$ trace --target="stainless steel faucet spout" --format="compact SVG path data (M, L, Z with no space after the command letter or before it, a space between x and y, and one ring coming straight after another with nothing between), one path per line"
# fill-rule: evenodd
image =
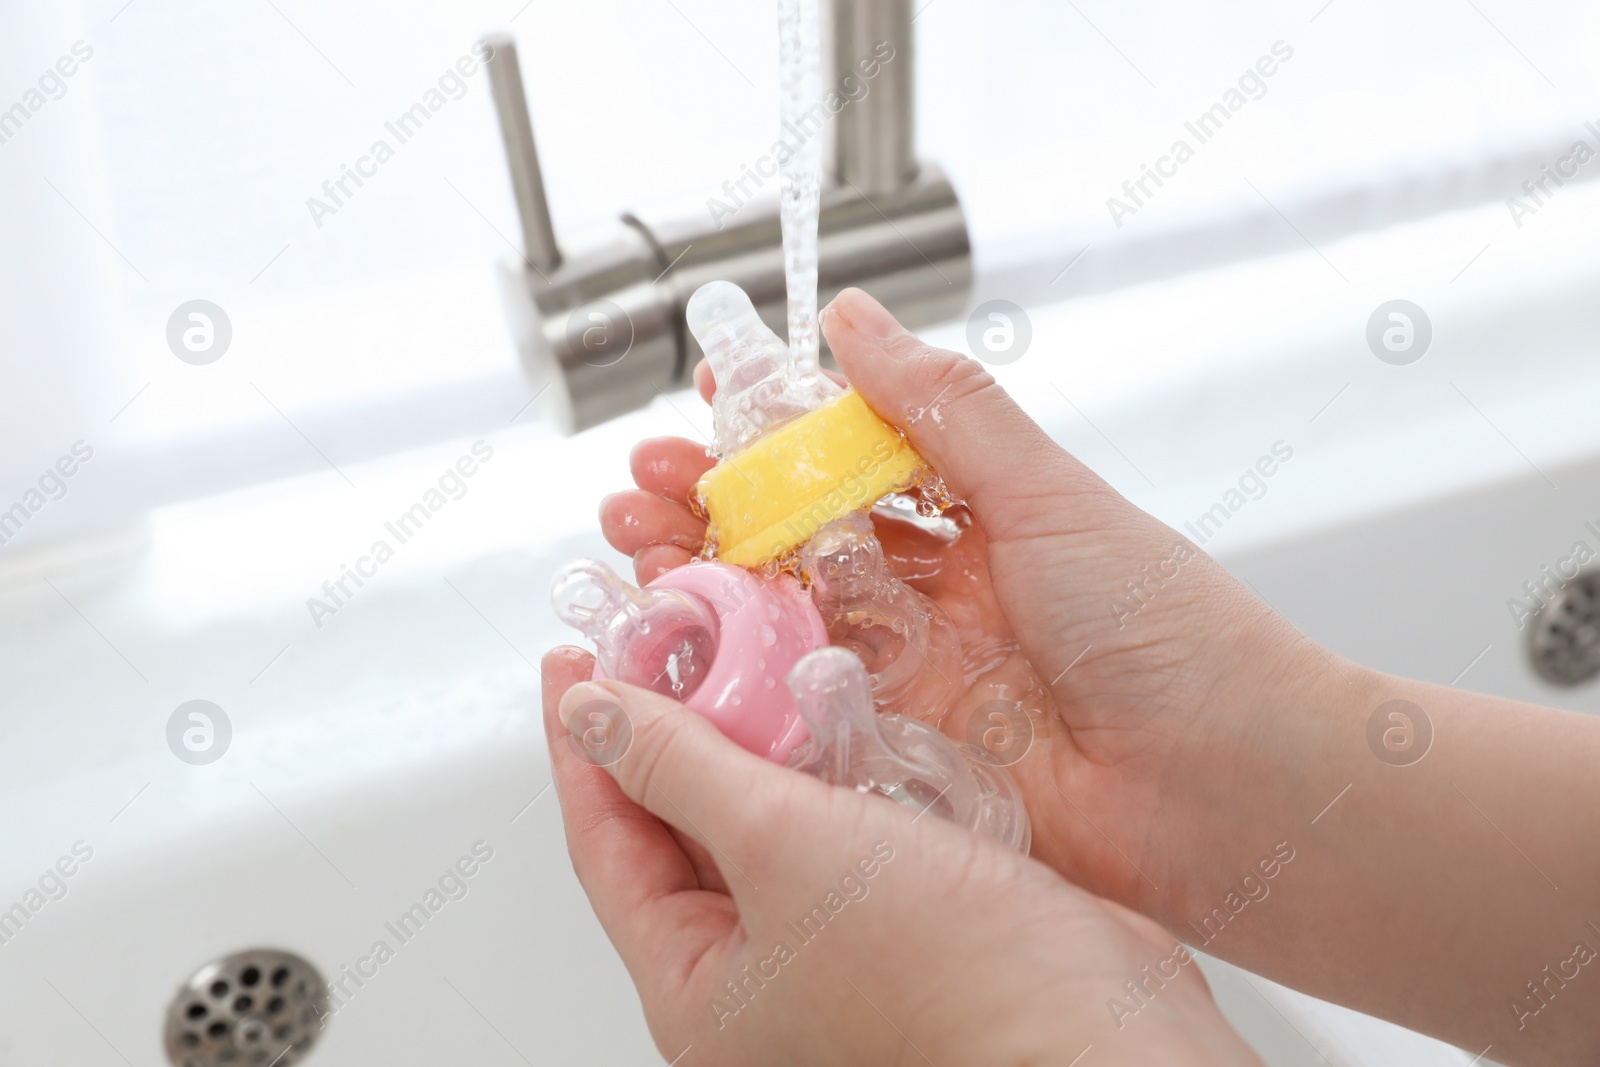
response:
M830 176L839 184L870 198L890 193L914 181L918 168L914 136L914 41L912 0L825 0L826 26L831 29L832 47L827 51L832 64L828 86L848 86L848 79L862 80L862 63L877 64L869 93L840 112L831 144Z

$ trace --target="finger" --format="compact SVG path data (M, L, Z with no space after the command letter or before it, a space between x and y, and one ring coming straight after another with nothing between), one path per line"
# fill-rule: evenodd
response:
M691 552L673 545L649 545L635 552L633 560L637 584L644 586L663 573L689 563L694 558Z
M724 912L730 926L736 915L726 897L720 903L699 892L705 882L669 827L627 797L608 773L582 758L558 712L563 696L593 673L593 657L578 648L562 647L547 653L542 662L544 719L555 785L573 867L603 927L627 964L658 957L665 943L686 954L702 949L705 942L682 936L695 929L710 938ZM680 896L693 890L693 897L685 902ZM704 909L704 914L685 913L694 908Z
M712 401L716 388L715 380L709 362L703 357L693 370L693 381L703 400L708 404Z
M648 545L670 544L691 552L697 551L704 545L706 525L685 507L643 490L627 490L609 495L602 501L600 509L601 531L610 545L630 556Z
M689 440L675 437L659 437L642 441L634 447L630 455L631 473L638 488L681 504L687 504L693 487L700 477L716 463L715 458L707 454L704 446Z
M850 380L878 415L900 428L958 496L968 501L987 529L1006 529L1012 537L1024 536L1041 520L1059 524L1059 496L1108 493L1109 487L1052 441L1015 403L978 361L954 352L932 348L906 331L887 310L860 289L845 289L822 313L821 324L833 351ZM1026 487L1019 487L1017 473L1024 458L1029 472Z
M612 701L619 707L632 738L623 752L605 766L628 797L709 850L716 859L735 897L757 885L761 872L751 869L752 862L772 854L772 838L808 788L825 792L811 801L826 808L826 785L763 760L729 741L708 721L681 704L647 690L609 680L573 686L561 701L561 715L569 724L579 720L581 707L592 701Z
M609 774L580 756L558 714L562 697L575 685L589 680L595 664L592 655L567 645L548 652L542 660L544 719L553 775L574 868L585 886L607 887L619 879L632 896L624 901L618 891L605 892L605 901L636 905L655 896L697 886L691 863L676 846L668 828L628 798Z

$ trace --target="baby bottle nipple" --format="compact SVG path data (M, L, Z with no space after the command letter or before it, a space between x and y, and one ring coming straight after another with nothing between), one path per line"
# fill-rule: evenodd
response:
M744 290L727 281L714 281L701 286L689 299L685 311L688 328L703 348L718 386L712 405L717 450L721 456L740 451L770 429L812 410L843 390L818 372L796 373L789 347L764 324Z
M698 289L685 308L689 327L704 349L718 386L713 405L716 448L722 461L700 478L694 493L708 519L708 531L717 559L753 569L791 553L829 521L868 507L886 494L903 491L920 481L927 465L900 433L877 416L855 390L842 390L808 361L802 364L758 316L748 297L734 284L717 280Z
M1008 771L971 746L958 743L916 718L875 713L866 669L857 657L843 648L829 647L806 654L789 674L788 683L811 738L789 764L832 784L877 793L919 812L926 811L995 839L1026 854L1031 844L1031 829L1019 789Z
M866 512L832 522L800 549L799 562L821 616L828 622L831 643L855 651L867 668L876 705L915 710L916 716L936 727L942 722L958 694L963 669L960 638L946 612L939 606L891 573Z
M720 280L700 287L687 305L688 324L705 351L717 383L713 415L722 462L702 477L695 490L708 518L708 537L719 559L745 567L759 567L799 552L799 571L812 584L814 598L833 642L853 649L866 661L877 703L911 709L938 725L958 693L962 667L959 637L943 610L890 573L866 513L878 499L911 487L926 475L925 463L899 432L881 420L854 390L842 392L812 366L797 367L790 349L763 324L743 290Z
M661 574L644 589L635 589L598 561L580 559L556 573L551 596L558 616L585 634L597 647L596 677L626 682L680 701L711 721L724 735L753 753L783 764L806 739L806 729L784 679L801 656L827 644L828 632L809 596L796 579L783 573L767 580L738 567L715 562L692 562Z
M719 638L719 620L713 608L699 595L668 589L638 589L628 584L602 562L580 559L559 571L552 585L552 598L558 617L586 635L596 646L598 663L606 676L685 702L697 689L715 657Z

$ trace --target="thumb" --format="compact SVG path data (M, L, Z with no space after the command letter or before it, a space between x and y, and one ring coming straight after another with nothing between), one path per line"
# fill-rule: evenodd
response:
M1058 445L1010 398L979 361L952 351L933 348L909 333L884 307L861 289L847 288L824 309L819 320L830 347L850 381L877 414L903 431L920 454L942 475L953 494L967 502L992 539L1000 529L1009 537L1022 537L1045 521L1060 527L1060 497L1088 494L1098 497L1113 490Z
M724 872L730 887L758 850L759 841L771 836L773 822L793 784L789 780L809 781L739 747L721 734L711 722L676 701L644 689L605 679L573 685L562 697L558 713L572 740L590 761L604 766L631 800L703 846L735 870Z

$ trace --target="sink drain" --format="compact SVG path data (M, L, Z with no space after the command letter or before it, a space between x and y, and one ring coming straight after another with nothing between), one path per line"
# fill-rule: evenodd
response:
M301 1061L318 1040L328 1008L325 984L317 968L297 955L270 949L252 949L204 964L181 986L168 1007L164 1044L169 1061L178 1067L283 1067Z
M1564 585L1536 616L1530 627L1529 652L1534 668L1541 678L1555 685L1574 686L1600 675L1600 570L1583 573Z

